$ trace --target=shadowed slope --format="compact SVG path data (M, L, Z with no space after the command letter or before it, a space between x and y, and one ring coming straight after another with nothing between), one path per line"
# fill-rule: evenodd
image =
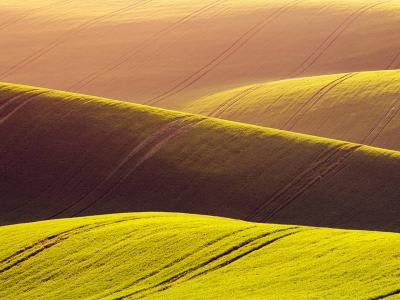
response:
M143 299L294 299L380 299L390 295L399 295L400 235L395 233L369 232L282 225L260 224L205 216L159 213L142 213L101 216L58 220L0 227L0 297L6 299L16 298L31 299Z
M0 137L1 223L5 223L92 214L133 211L175 211L208 214L271 222L398 231L400 227L398 216L400 212L400 153L348 143L192 115L93 97L8 84L2 84L0 88Z
M198 99L182 109L189 112L202 114L230 120L321 136L381 147L400 151L400 71L384 71L351 73L286 80L248 86L226 91Z
M400 65L400 4L395 0L248 0L244 1L230 0L142 0L120 1L98 0L34 0L3 0L0 4L0 39L2 43L2 54L0 58L0 80L28 84L122 99L126 99L173 108L189 100L209 93L255 82L300 76L383 69L397 69Z

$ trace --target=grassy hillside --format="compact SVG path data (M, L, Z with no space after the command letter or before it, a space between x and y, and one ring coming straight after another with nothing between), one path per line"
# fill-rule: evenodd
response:
M400 234L392 233L357 231L254 223L204 216L158 213L140 213L65 219L0 227L0 298L5 299L209 299L396 299L400 296L399 267Z
M400 150L400 71L388 71L363 72L310 77L257 84L226 91L201 98L187 105L183 110L220 118L298 132L372 145L396 150Z
M0 220L2 224L26 221L104 213L140 211L177 211L225 216L243 219L291 224L399 231L400 195L400 153L348 143L231 122L87 96L9 84L0 84L0 204Z
M0 37L2 48L0 59L0 81L16 82L115 98L125 99L172 108L188 100L233 87L261 81L303 76L383 69L395 69L400 67L400 3L396 0L381 1L371 0L241 0L205 0L201 1L183 0L30 0L1 0L0 5Z

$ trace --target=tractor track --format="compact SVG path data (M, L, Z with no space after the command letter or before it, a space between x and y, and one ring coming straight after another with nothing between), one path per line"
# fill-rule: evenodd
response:
M30 55L24 58L17 63L12 66L7 70L1 73L0 74L0 78L2 78L13 74L17 71L23 68L33 62L39 59L54 49L79 33L94 25L107 19L126 12L130 10L147 4L154 0L148 0L143 2L139 1L124 7L102 15L94 18L83 23L69 30L66 34L62 35L54 41L47 46L42 48Z
M296 0L276 10L271 14L265 17L262 21L257 23L248 30L242 34L227 48L205 65L184 79L180 81L172 87L166 91L159 95L149 100L147 104L155 104L167 98L175 95L179 93L197 82L227 60L229 58L243 47L255 36L264 29L267 24L271 22L291 8L295 6L301 0Z
M0 259L0 264L2 264L6 263L17 256L22 254L27 251L33 248L38 245L42 244L46 241L52 240L64 234L66 234L72 231L74 231L82 228L85 226L80 226L73 229L71 229L55 234L52 235L42 239L36 242L31 245L19 250L12 254L1 260Z
M318 159L284 186L273 194L267 201L263 203L250 214L246 217L247 221L251 219L265 221L267 220L294 201L303 194L310 188L327 176L333 173L344 164L357 149L361 147L361 145L354 145L347 144L343 145L338 145L323 152ZM265 216L268 209L270 211L265 218Z
M174 31L178 27L185 24L190 21L194 18L199 16L203 13L209 10L214 8L220 4L227 1L225 0L218 0L214 2L192 12L170 25L159 31L137 48L133 48L116 63L112 63L101 70L93 73L80 80L68 88L71 89L80 89L85 87L103 75L107 73L115 70L119 67L123 65L133 58L138 54L149 46L156 42L166 34Z
M0 112L9 105L13 103L19 99L26 94L33 91L24 91L13 95L12 97L4 100L3 98L2 101L4 101L0 106Z
M291 131L299 121L303 118L306 113L325 96L335 88L342 83L347 80L357 75L359 73L348 73L330 82L321 88L296 111L293 116L289 118L283 126L282 129Z
M219 118L226 110L230 108L239 101L249 95L253 92L260 88L260 86L255 86L246 89L240 92L223 103L210 113L208 116L213 117Z
M400 100L398 99L394 102L394 106L393 104L388 111L377 123L368 133L365 137L362 142L364 144L372 145L387 127L395 118L400 112Z
M361 147L361 145L356 145L348 147L345 148L339 147L326 161L319 165L319 167L301 178L297 181L290 184L286 192L279 194L281 195L277 197L272 201L278 205L270 211L267 216L263 218L263 221L268 221L283 209L292 203L299 197L324 178L332 173L337 174L336 170L341 167L345 166L346 161L350 158L355 151Z
M222 260L222 262L215 267L210 267L209 272L216 270L225 266L256 251L261 249L270 244L287 236L300 232L300 230L286 234L276 238L269 240L258 245L255 245L248 250L242 253L235 254L247 246L258 242L264 238L274 234L288 231L294 229L300 228L296 226L287 228L275 230L271 232L264 233L254 237L249 238L242 242L220 253L197 265L187 269L160 282L150 287L141 289L123 296L115 299L124 299L130 297L161 287L157 292L165 290L171 287L171 284L181 279L187 279L182 282L187 281L196 277L197 274L192 274L202 268L207 267L211 264ZM224 261L229 254L234 254L234 257ZM207 271L203 271L197 276L207 273ZM149 295L143 295L136 299L143 298Z
M242 258L275 242L284 238L295 234L301 232L305 231L303 230L298 230L300 231L296 231L285 234L267 241L260 244L243 253L236 256L226 261L222 262L216 266L201 272L197 274L193 275L186 280L184 281L188 281L190 280L198 277L202 275L207 274L210 272L215 271L224 267Z
M266 113L276 104L285 97L285 94L282 94L277 97L271 102L263 109L263 113L261 114L262 116Z
M205 275L213 271L216 271L252 253L272 244L273 243L293 235L304 231L305 230L300 230L298 231L297 231L285 234L267 241L237 256L233 257L233 258L221 263L220 264L205 271L199 273L192 276L187 279L185 279L181 282L183 283L196 278L202 275ZM135 299L141 299L153 294L164 291L168 289L173 287L173 285L166 285L164 287Z
M160 273L163 271L172 267L203 250L217 243L235 235L242 232L257 227L255 226L251 226L249 227L243 228L229 233L221 236L215 239L210 241L194 250L182 256L163 266L161 268L149 273L122 287L105 295L102 295L103 297L112 295L120 292L131 287Z
M249 220L253 218L257 218L265 209L279 198L287 191L291 188L294 182L298 182L308 174L313 172L317 169L329 159L337 152L337 147L335 147L330 149L326 149L319 157L316 161L314 161L311 165L296 176L288 183L272 195L272 197L268 200L262 204L250 214L247 216L246 220Z
M396 69L400 67L400 60L398 65L397 62L400 58L400 52L398 52L387 66L386 69L388 70L392 69Z
M81 160L72 165L68 169L56 182L37 197L35 199L45 198L56 199L62 192L62 187L69 187L68 191L75 188L79 185L79 181L74 183L72 188L69 184L72 184L82 172L85 168L91 165L91 161L89 159L92 153L97 149L103 145L111 138L117 134L121 129L117 128L109 133L97 143L85 150L82 156ZM52 219L58 217L68 209L64 209L45 219ZM58 192L54 193L55 190L56 192L58 187L59 188Z
M26 105L32 101L37 97L44 94L49 93L47 92L39 92L41 93L34 94L30 96L25 98L23 102L19 104L4 116L0 117L0 126L3 124L16 113ZM8 104L10 104L9 102Z
M90 224L82 225L72 229L66 230L39 240L31 245L19 250L11 255L5 258L0 261L0 265L5 264L0 270L0 274L5 272L36 256L41 253L50 248L68 239L74 235L88 232L92 230L111 225L129 221L145 219L152 218L157 218L157 216L151 216L147 217L129 217L114 221L107 221L99 222L94 224Z
M141 165L155 154L168 142L184 133L192 127L205 119L204 118L193 120L182 120L182 118L177 118L163 126L154 133L150 135L126 155L110 172L106 177L102 180L91 190L87 192L76 201L53 217L61 214L85 201L89 204L72 215L76 216L88 209L96 203L109 195Z
M64 186L70 185L67 191L64 191L64 193L72 190L72 191L82 186L82 182L79 180L79 176L86 167L90 167L91 163L87 158L89 158L93 150L94 150L106 143L108 139L116 133L121 130L117 129L116 130L107 135L107 136L94 146L87 150L84 157L85 162L81 163L82 164L77 163L75 168L71 168L69 173L68 178L65 182ZM52 219L58 217L76 205L85 197L92 191L90 190L83 193L79 198L80 200L74 202L69 205L63 209L52 215L47 219ZM120 147L120 151L130 146L129 145L133 142L129 140ZM63 193L60 191L52 197L56 198L58 194Z
M363 7L359 9L354 12L349 16L332 32L328 36L302 63L289 77L296 77L301 75L317 62L326 52L342 35L346 30L366 12L373 8L389 2L385 1L383 2L379 2L372 5L368 5Z
M51 195L51 192L55 190L53 186L50 186L47 188L37 196L33 197L33 199L28 200L25 202L15 207L9 211L8 210L7 214L11 214L16 212L17 211L30 204L33 203L42 198L46 198L50 199ZM59 122L65 119L69 116L75 112L71 110L59 117L57 121ZM82 101L82 105L83 104L91 101ZM57 181L60 181L60 179L65 179L64 175ZM46 130L42 132L43 134L48 130ZM67 171L63 174L66 175L68 171ZM56 181L55 186L57 183Z
M129 71L130 74L133 74L135 70L136 72L141 65L148 63L150 63L154 57L157 57L162 54L162 51L167 48L172 47L173 47L174 43L172 40L172 42L168 40L167 39L167 43L164 44L163 47L157 48L151 55L147 55L147 56L140 60L140 62L135 62L135 61L131 64L132 66ZM228 9L227 8L223 8L208 16L211 20L212 19L218 16L218 14L219 14L224 11L228 11ZM119 80L118 79L114 77L113 77L103 84L111 85L110 84L114 83Z
M74 2L76 0L61 0L63 1L58 1L49 5L42 6L40 7L34 8L25 12L20 18L14 19L4 23L0 24L0 31L12 25L14 25L24 20L37 12L41 12L44 10L51 8L56 5L68 5Z
M388 298L392 296L400 295L400 289L397 289L393 291L386 294L385 294L378 296L374 296L376 297L369 298L369 300L377 300L384 299Z

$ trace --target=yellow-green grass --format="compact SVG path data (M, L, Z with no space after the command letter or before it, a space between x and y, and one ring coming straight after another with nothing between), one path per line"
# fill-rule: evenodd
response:
M400 151L400 70L391 71L377 71L309 77L256 84L222 92L204 97L192 102L182 109L189 112L213 116L225 119L298 132L361 143Z
M332 140L171 111L94 97L2 83L0 89L0 204L0 223L5 224L53 218L120 212L151 211L169 211L197 213L276 223L396 231L400 230L399 216L400 212L400 153Z
M134 213L46 221L0 227L0 298L5 299L237 299L377 299L381 296L390 299L399 299L400 287L400 235L395 233L345 230L285 225L261 224L207 216L165 213Z

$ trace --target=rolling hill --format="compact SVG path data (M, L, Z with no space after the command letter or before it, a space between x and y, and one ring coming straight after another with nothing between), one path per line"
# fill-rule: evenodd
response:
M14 82L122 99L132 99L137 102L171 108L206 94L252 83L285 78L337 73L400 68L400 5L398 1L352 0L323 1L319 0L249 0L245 1L229 0L206 0L202 1L174 0L111 1L107 0L7 0L0 3L0 39L2 43L2 54L0 58L0 81Z
M145 211L173 211L215 215L266 222L393 231L400 231L399 215L400 211L400 153L361 145L293 133L122 102L82 95L4 83L0 85L0 167L1 202L0 219L2 224L75 216L120 212Z
M400 300L400 0L93 0L0 0L0 299L14 300L103 299L177 299L304 300L321 299Z
M204 97L194 101L181 109L185 111L231 120L269 127L348 141L396 150L400 150L400 70L386 71L360 72L310 77L255 84L226 91Z
M138 213L54 220L0 227L0 298L7 299L209 299L320 299L399 299L400 234L392 233L357 231L284 225L261 224L204 216L164 213Z

